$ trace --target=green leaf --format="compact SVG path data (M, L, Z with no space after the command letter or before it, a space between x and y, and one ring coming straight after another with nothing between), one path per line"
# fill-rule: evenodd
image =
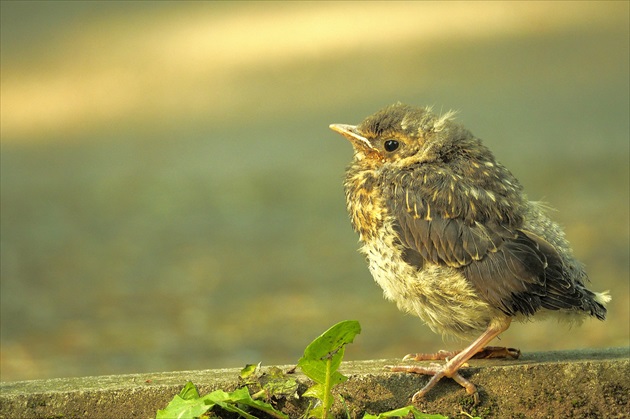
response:
M252 376L253 374L255 377L255 374L260 367L260 363L258 364L246 364L246 366L241 370L240 375L241 379L246 380Z
M179 394L180 397L185 400L191 400L199 398L199 395L198 390L194 384L190 381L185 384L185 385Z
M217 404L221 404L227 401L232 401L233 399L232 394L219 389L212 392L203 396L199 399L207 403Z
M274 408L269 404L259 400L253 400L250 395L247 387L243 387L230 393L230 401L235 404L242 404L262 411L273 417L277 418L288 419L288 416ZM243 415L240 409L233 405L225 410L234 409L233 411ZM243 416L247 418L251 416Z
M196 400L185 400L178 396L174 396L176 397L169 403L165 409L157 410L156 419L170 419L174 418L183 419L193 419L202 415L212 408L212 405L206 405Z
M413 406L408 406L401 408L379 414L378 415L366 414L363 417L363 419L373 419L396 418L400 418L408 416L409 414L413 414L414 419L450 419L447 417L442 415L436 414L429 414L423 413L418 410Z
M168 419L172 418L185 419L193 419L199 417L212 408L214 404L206 404L205 401L199 398L198 390L192 382L188 382L180 392L179 394L175 396L165 409L157 410L156 419Z
M247 387L241 388L229 393L222 390L216 390L200 398L196 387L190 382L185 385L183 390L168 404L166 408L157 412L156 419L168 419L172 418L183 419L192 419L197 418L202 415L215 406L217 406L229 412L234 412L247 419L256 419L256 417L244 410L241 406L248 406L266 413L272 417L280 419L288 419L288 416L274 408L270 404L257 400L253 400L250 395Z
M268 396L268 397L275 396L289 396L295 394L298 388L298 384L296 380L287 376L279 367L270 367L266 374L261 379L262 386Z
M327 373L331 374L329 378L331 386L334 386L347 380L347 377L336 371L340 365L342 359L345 352L344 347L335 352L332 359L326 360L308 360L300 364L302 371L310 378L316 382L322 384L326 382Z
M322 384L316 384L306 390L302 395L304 397L308 397L321 399L324 391L324 385Z
M323 383L326 381L327 369L328 367L332 372L337 370L343 358L345 345L353 342L355 336L360 333L361 329L358 322L349 320L338 323L325 332L311 343L307 347L304 352L304 356L299 360L298 365L307 376L317 383ZM348 379L339 373L336 373L329 377L333 386ZM327 365L327 360L332 361Z
M324 406L321 404L311 409L308 413L308 417L311 418L325 418L327 417L324 411Z
M254 415L245 410L247 407L259 410L274 418L289 419L286 415L269 404L258 399L266 396L295 394L298 386L295 380L287 377L285 373L278 368L271 368L268 373L258 377L259 365L250 364L241 370L240 378L249 385L261 386L263 390L257 391L254 398L250 394L250 389L246 386L229 393L222 390L216 390L200 398L197 388L189 381L165 408L157 412L156 419L172 418L185 419L198 418L216 406L226 411L235 413L247 419L257 419ZM331 388L348 379L336 371L342 361L346 344L353 342L354 338L361 330L358 321L344 321L332 327L312 342L306 349L298 364L304 373L316 383L304 395L322 400L310 413L325 419L332 404Z
M299 360L298 365L306 375L316 383L303 394L307 397L313 397L321 400L321 404L317 406L309 413L310 417L326 418L332 405L333 399L331 390L334 386L348 380L345 376L336 371L340 365L344 355L346 344L353 342L355 336L360 333L361 329L358 321L344 321L335 325L321 335L308 345L304 352L304 356Z

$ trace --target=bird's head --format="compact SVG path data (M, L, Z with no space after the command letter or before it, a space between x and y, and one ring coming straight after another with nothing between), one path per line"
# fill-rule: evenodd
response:
M397 166L405 166L416 163L430 162L439 158L450 146L453 136L463 129L451 121L453 113L449 112L441 116L433 114L429 108L420 108L398 103L380 110L367 118L358 125L334 124L330 125L331 129L341 134L353 144L355 161L375 165L384 164L390 162Z

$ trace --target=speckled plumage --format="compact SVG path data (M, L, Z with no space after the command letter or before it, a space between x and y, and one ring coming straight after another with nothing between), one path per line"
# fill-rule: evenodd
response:
M608 294L591 292L585 286L587 276L581 264L575 259L560 227L546 216L542 205L527 199L518 180L496 160L491 152L465 128L452 121L450 113L440 117L428 109L396 104L376 112L357 126L331 125L332 129L347 137L354 146L354 159L347 171L344 183L348 210L353 227L357 231L373 277L383 289L386 298L395 302L401 310L417 315L436 332L463 337L484 332L495 336L507 328L512 318L523 319L547 312L575 319L590 315L604 320ZM502 324L490 332L493 324Z

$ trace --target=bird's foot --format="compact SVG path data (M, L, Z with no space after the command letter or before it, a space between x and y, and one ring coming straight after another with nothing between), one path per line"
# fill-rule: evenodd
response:
M410 354L406 355L403 359L405 361L409 360L420 361L445 360L447 363L442 365L433 363L428 366L386 366L386 368L393 372L402 372L419 374L432 376L428 383L420 390L413 395L412 402L417 402L444 377L450 377L466 389L466 393L474 396L475 404L478 400L478 393L475 385L464 377L459 372L459 368L468 366L463 359L459 360L453 359L463 351L446 351L442 350L438 352L426 354L422 353ZM517 359L520 355L520 350L515 348L500 347L492 346L486 346L467 359L477 359L510 358Z
M520 355L520 350L516 348L512 348L493 346L486 346L473 355L470 359L481 359L504 358L518 359ZM438 360L447 360L452 358L462 351L447 351L441 350L436 353L423 353L407 354L403 359L404 361L409 360L419 361Z
M453 366L448 362L443 365L432 364L428 367L418 366L386 366L386 368L393 372L402 372L419 374L432 376L428 383L420 390L413 395L412 400L415 403L422 399L430 389L434 387L441 378L446 377L452 378L466 390L467 394L473 395L475 402L478 400L476 386L471 382L462 376L457 369L453 370Z
M447 352L443 351L438 353L437 357L431 356L428 359L448 359L444 365L431 365L427 367L417 366L393 366L385 367L393 371L406 372L429 375L432 376L428 383L419 391L413 395L413 401L417 402L443 377L448 377L453 379L459 384L466 389L467 394L473 395L475 403L479 402L476 386L459 374L459 369L464 366L469 359L474 358L478 353L483 358L494 357L490 354L501 353L510 357L517 358L520 353L519 349L505 348L498 350L494 347L485 347L486 344L508 328L512 318L506 317L504 318L499 318L491 322L483 333L465 349L459 352ZM405 359L427 359L421 354L413 354L405 357Z

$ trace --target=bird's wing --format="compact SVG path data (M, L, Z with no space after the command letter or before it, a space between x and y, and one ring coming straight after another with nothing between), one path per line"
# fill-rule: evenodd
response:
M520 313L530 316L540 308L557 309L580 306L580 293L566 276L561 258L551 244L530 232L506 227L491 221L470 224L458 218L442 218L436 215L430 219L415 217L407 211L401 209L396 211L396 228L404 250L403 255L408 259L408 263L419 265L426 263L438 264L460 269L463 274L475 287L486 301L509 315Z

